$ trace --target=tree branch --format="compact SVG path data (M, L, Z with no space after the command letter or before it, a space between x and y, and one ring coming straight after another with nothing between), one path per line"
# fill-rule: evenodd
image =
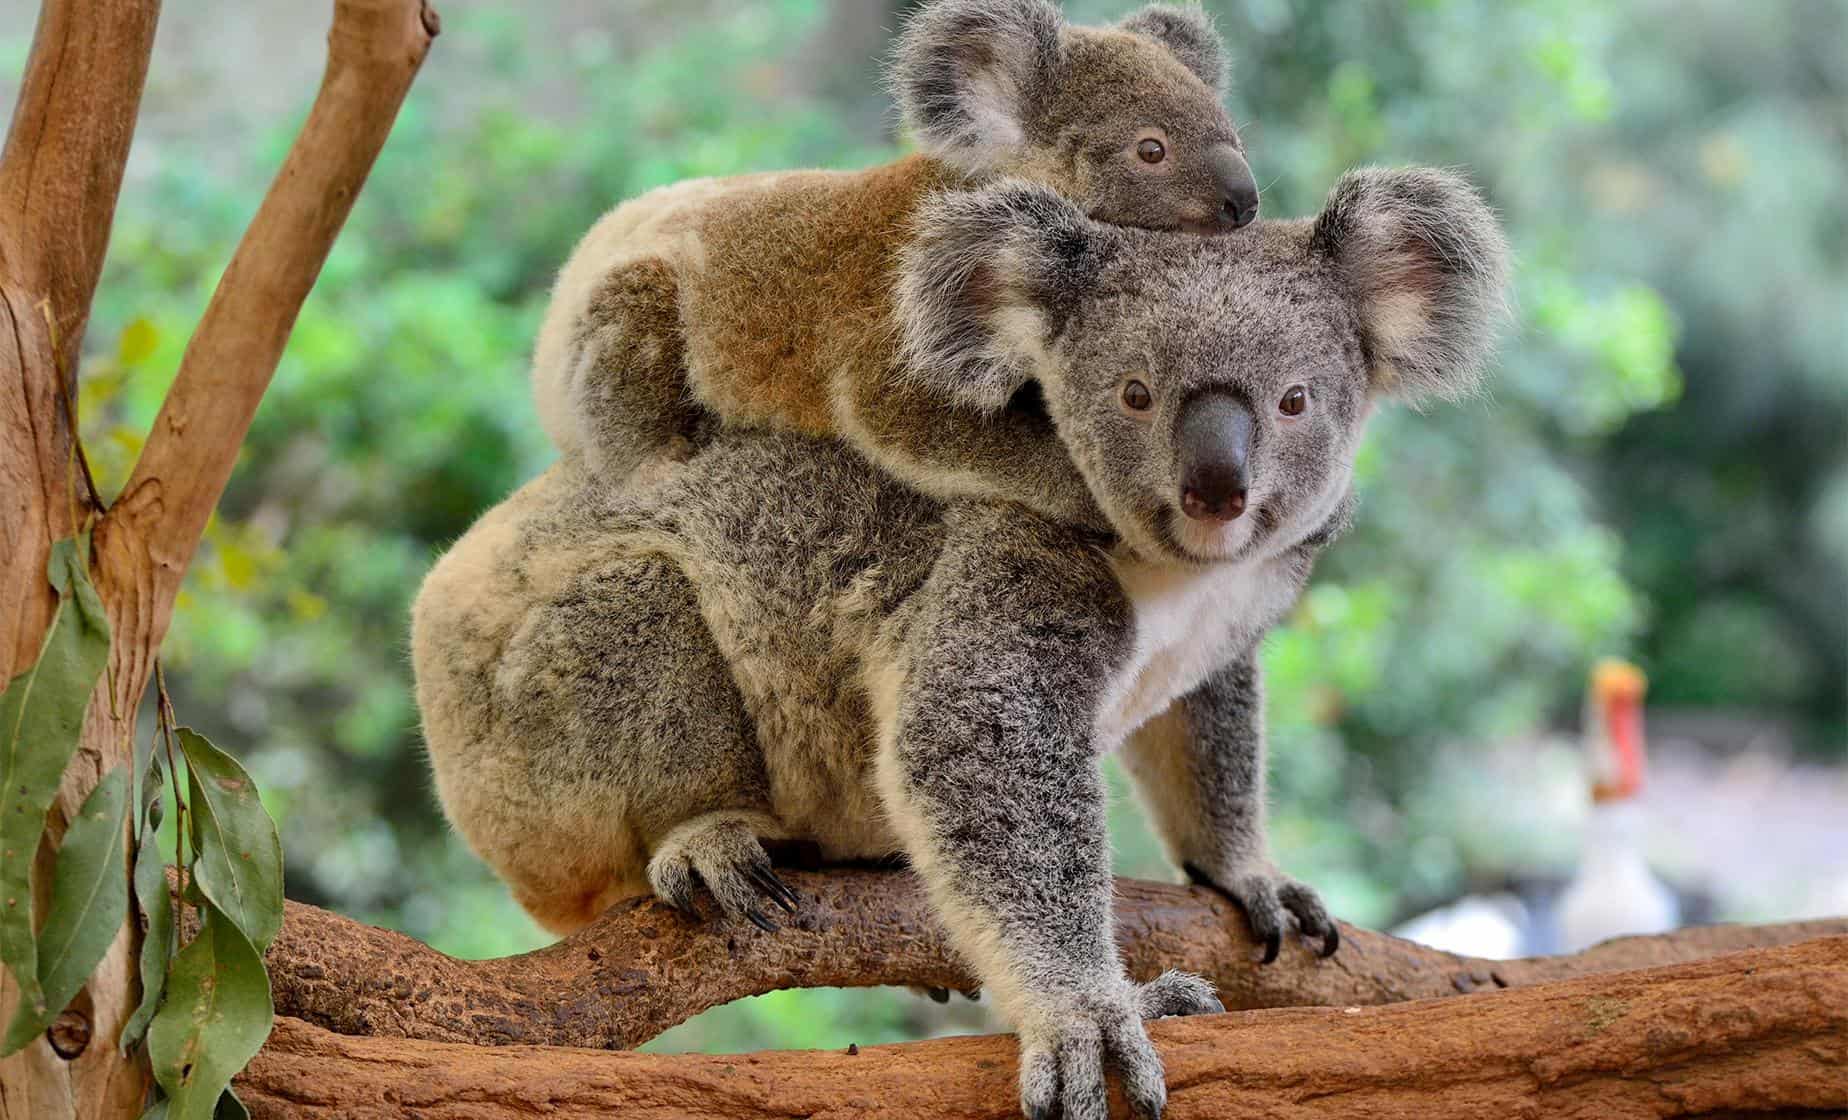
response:
M0 550L0 685L34 661L56 599L43 576L51 541L70 536L90 505L70 475L75 367L104 253L143 88L159 9L158 0L46 0L41 7L30 54L0 160Z
M1522 990L1380 1007L1259 1011L1156 1022L1150 1026L1167 1068L1170 1120L1259 1117L1425 1120L1438 1116L1644 1118L1848 1109L1848 937L1834 937L1665 968L1598 975ZM526 1046L493 1048L336 1034L284 1017L264 1050L235 1083L256 1118L417 1116L435 1120L620 1116L634 1120L694 1115L725 1118L915 1116L1010 1120L1018 1115L1015 1041L1005 1036L951 1039L862 1050L666 1056Z
M292 902L268 958L277 1010L342 1033L492 1045L529 1044L627 1049L706 1009L746 996L799 987L905 985L969 988L975 981L957 962L912 875L856 870L785 875L802 899L801 910L777 933L695 923L645 897L620 904L586 930L553 946L516 957L470 962L450 958L412 939ZM1195 971L1213 980L1228 1008L1372 1005L1451 995L1480 988L1517 988L1592 973L1689 961L1744 947L1778 945L1848 930L1848 920L1763 927L1711 927L1609 942L1577 956L1508 961L1463 958L1355 927L1344 927L1341 953L1325 962L1298 945L1270 966L1251 962L1256 947L1237 908L1213 891L1122 879L1117 883L1117 923L1121 948L1132 976L1145 980L1170 967Z
M151 651L164 636L181 579L233 468L239 449L300 309L382 145L440 23L425 0L336 0L324 79L305 124L240 244L183 356L178 374L118 503L104 521L105 559L125 574L139 572L151 581L137 622ZM137 680L145 680L146 666L136 666Z

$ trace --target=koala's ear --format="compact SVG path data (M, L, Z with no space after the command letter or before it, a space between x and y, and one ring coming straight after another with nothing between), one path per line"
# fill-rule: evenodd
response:
M1183 64L1223 98L1230 85L1229 62L1223 41L1207 12L1203 8L1151 3L1118 23L1120 29L1153 39L1169 49Z
M1338 182L1313 227L1310 250L1334 260L1355 299L1375 390L1414 400L1432 396L1456 399L1475 389L1508 312L1508 246L1496 217L1468 182L1451 173L1426 167L1351 171Z
M912 234L901 254L895 305L903 377L949 402L988 413L1000 411L1026 382L1034 379L1041 359L1090 285L1112 233L1053 190L1024 180L1004 180L980 190L943 190L925 202L915 220Z
M1064 22L1058 9L1046 0L938 0L924 5L906 23L897 43L888 76L905 125L928 153L971 174L989 171L1015 153L1026 142L1026 124L1032 105L1056 78L1063 53L1059 35Z

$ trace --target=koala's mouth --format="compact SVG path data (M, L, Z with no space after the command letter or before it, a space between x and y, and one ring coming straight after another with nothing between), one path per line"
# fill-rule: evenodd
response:
M1209 527L1190 519L1179 509L1172 506L1164 506L1154 521L1157 536L1165 550L1178 559L1197 564L1217 564L1242 560L1262 549L1265 542L1273 536L1282 519L1273 504L1260 502L1239 518L1223 525Z

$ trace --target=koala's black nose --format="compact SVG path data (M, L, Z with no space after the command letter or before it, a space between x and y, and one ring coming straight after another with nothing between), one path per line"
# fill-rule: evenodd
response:
M1212 391L1185 402L1178 418L1176 432L1182 511L1188 518L1199 521L1230 522L1244 513L1248 484L1247 460L1256 423L1250 410L1232 394Z
M1208 154L1208 161L1213 171L1220 196L1220 203L1216 219L1222 228L1237 229L1247 225L1257 217L1259 210L1259 194L1255 179L1243 155L1229 143L1215 147Z

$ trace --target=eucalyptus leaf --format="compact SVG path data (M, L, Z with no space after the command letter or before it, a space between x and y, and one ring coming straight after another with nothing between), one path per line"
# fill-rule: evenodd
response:
M124 1056L130 1053L141 1039L161 999L172 953L175 925L172 902L158 841L158 830L164 815L161 794L164 784L158 752L151 755L143 793L142 827L134 865L133 882L138 909L144 927L140 961L142 1001L121 1030L119 1045Z
M260 952L229 918L209 903L203 908L201 929L174 959L167 981L166 994L148 1029L148 1049L153 1075L167 1098L172 1120L211 1120L232 1077L256 1054L269 1034L272 1018L270 984Z
M235 923L260 950L267 947L280 929L283 908L282 853L276 826L259 799L255 785L238 762L188 727L176 732L190 772L193 792L187 802L192 810L197 850L193 876L204 896Z
M169 1120L169 1101L164 1097L158 1097L141 1115L140 1120Z
M38 1036L77 994L120 930L127 905L125 854L130 769L121 766L102 777L70 824L59 849L48 914L36 946L42 1002L37 1009L21 1001L1 1045L7 1053L15 1052Z
M11 972L19 990L20 1008L35 1016L46 1014L47 1000L39 980L39 965L32 913L32 870L46 815L64 771L77 747L89 699L107 664L110 645L109 628L102 604L88 578L89 536L54 542L48 563L48 578L60 596L37 662L0 692L0 961ZM18 1048L9 1044L0 1047L0 1057Z

